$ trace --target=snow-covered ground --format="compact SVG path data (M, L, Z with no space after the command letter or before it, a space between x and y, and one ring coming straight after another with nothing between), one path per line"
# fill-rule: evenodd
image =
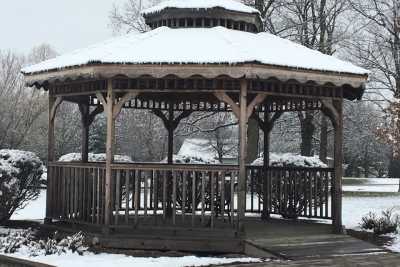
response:
M118 254L96 254L87 252L82 256L77 255L79 254L69 252L65 254L59 255L38 256L33 258L28 256L28 252L23 250L11 255L12 256L62 267L64 266L85 267L94 266L98 267L121 266L119 267L127 266L154 267L197 266L204 266L222 264L226 264L236 262L240 262L244 263L251 262L259 262L260 259L247 257L239 258L205 257L190 256L178 257L135 257ZM38 199L30 203L23 209L17 212L12 216L11 220L41 220L45 217L46 195L46 191L43 190ZM0 234L7 233L10 229L0 228Z
M365 192L397 192L398 188L398 180L394 179L382 179L356 179L356 181L345 183L344 190L354 192L343 197L343 222L347 229L359 229L359 225L361 218L370 212L374 212L378 214L387 209L393 208L395 213L400 215L400 196L392 193L386 194L365 194ZM128 265L137 266L199 266L213 264L221 264L239 261L246 262L259 260L252 258L218 258L187 256L188 257L168 257L150 258L130 257L122 255L112 254L98 254L88 253L83 257L71 253L60 256L41 256L34 258L34 260L59 266L70 266L72 261L76 267L81 266L115 266L119 265L124 266ZM40 220L44 218L46 200L45 199L45 191L44 190L37 200L32 202L23 209L15 213L11 218L15 220ZM387 248L400 252L400 235L393 235L395 241ZM22 253L14 255L25 259L27 256Z
M48 264L60 267L68 267L72 266L77 267L88 267L92 266L101 267L107 267L116 266L123 267L127 266L154 267L174 267L197 266L202 266L233 263L234 262L260 262L261 260L253 258L224 258L202 257L191 256L177 257L135 257L118 254L107 254L103 253L101 254L85 253L84 256L80 256L76 253L69 252L65 254L59 255L39 256L34 258L30 258L23 252L19 252L12 255L13 256L34 261Z
M344 183L343 190L346 192L398 192L399 186L399 179L381 178L345 178Z

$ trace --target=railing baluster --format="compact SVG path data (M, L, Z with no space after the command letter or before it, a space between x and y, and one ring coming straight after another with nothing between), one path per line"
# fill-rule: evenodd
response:
M144 203L143 201L144 209L144 216L147 216L147 212L148 206L147 208L148 202L148 176L146 174L149 172L143 171L144 175Z
M167 176L167 171L164 171L163 174L163 206L162 204L163 210L163 217L164 221L166 220L167 206Z
M192 227L196 226L195 225L196 207L196 173L194 170L192 173L193 178L192 176Z
M221 178L220 195L221 196L220 199L221 203L220 204L220 213L222 221L224 221L225 205L225 176L226 174L224 170L221 174Z
M206 206L205 199L205 186L206 180L205 182L206 176L206 172L202 172L201 175L201 200L202 204L201 213L201 222L203 226L205 222L205 204Z
M216 178L218 179L218 173L216 172L210 172L211 184L210 182L211 190L210 196L211 202L211 228L214 228L215 208L215 195L216 197L215 190L215 182Z
M118 222L119 217L120 201L120 193L121 195L120 188L121 170L115 170L117 171L116 176L116 195L115 212L116 212L115 217L115 225L118 225L119 221Z
M135 217L135 225L137 225L139 217L139 208L140 202L139 204L140 194L140 172L139 170L135 170L135 175L134 180L135 178L134 199Z
M234 172L232 171L230 175L230 185L231 189L230 200L230 204L231 224L234 225L234 217L235 201L234 194L235 182L236 172Z
M324 217L324 182L325 172L323 171L319 171L319 175L318 179L319 183L318 189L319 195L319 217Z
M172 180L173 178L172 187L173 185L172 200L173 215L172 219L173 225L176 225L176 208L177 192L176 188L177 184L177 179L176 174L177 176L177 171L173 171Z
M158 202L158 184L159 172L157 171L152 170L153 184L153 212L155 224L157 224L157 220Z
M255 170L251 169L249 173L250 173L250 197L251 195L250 211L253 212L254 210L254 202L253 204L254 200L254 174ZM246 208L247 210L247 207Z
M187 172L183 171L182 178L182 205L181 209L182 215L182 221L184 224L185 219L185 215L186 201L186 173Z
M102 171L99 167L98 171L97 182L97 201L96 205L97 213L96 211L97 219L97 224L100 224L100 214L101 206L100 202L101 186L101 173Z
M130 170L126 170L125 173L125 223L128 224L129 222L129 208L130 200L129 202L130 196Z

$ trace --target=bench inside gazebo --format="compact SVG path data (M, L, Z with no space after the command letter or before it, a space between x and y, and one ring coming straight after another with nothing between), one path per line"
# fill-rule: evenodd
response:
M22 69L28 85L49 91L48 175L46 223L83 229L88 232L99 233L115 247L191 250L208 250L226 252L239 252L243 250L242 240L252 221L268 221L270 215L275 214L288 218L300 217L332 220L332 231L342 232L341 208L342 150L343 117L342 109L343 99L354 100L362 96L367 78L367 71L332 56L328 56L264 32L258 11L236 2L228 0L208 1L168 1L142 12L151 31L140 34L130 34ZM331 121L334 128L334 168L271 167L268 162L269 136L275 121L285 112L294 112L320 109ZM173 163L173 134L181 120L189 116L194 112L232 112L238 120L239 138L239 159L237 165L194 165ZM114 161L115 141L115 121L122 108L149 110L162 120L168 133L168 163L118 163ZM64 101L75 103L79 106L82 124L82 163L57 162L55 158L55 121L57 108ZM106 163L88 161L89 128L96 115L103 112L107 117ZM247 122L251 116L256 118L264 135L264 166L246 166L247 136Z

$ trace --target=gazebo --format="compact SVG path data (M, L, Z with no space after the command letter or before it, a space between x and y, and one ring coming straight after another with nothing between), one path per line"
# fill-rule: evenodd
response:
M176 249L202 250L200 238L208 239L207 248L219 251L240 251L242 233L246 231L248 220L268 220L271 214L281 215L286 218L300 217L332 220L333 231L342 232L341 208L342 194L342 141L343 127L342 104L344 99L353 100L361 98L368 76L367 71L352 64L307 48L295 43L264 32L259 11L232 0L171 0L160 4L142 12L150 31L141 34L133 33L63 55L23 69L27 85L49 91L48 173L46 223L85 227L110 238L124 232L125 240L112 243L117 247L162 249L171 246ZM304 168L270 167L268 162L269 134L275 121L285 112L294 112L320 109L331 121L334 128L334 168ZM207 165L173 164L173 134L180 121L194 112L232 112L238 120L239 138L239 159L236 165ZM123 108L148 110L163 120L168 136L168 163L119 163L114 161L115 141L114 136L116 119ZM55 120L57 108L64 100L79 105L82 124L82 163L57 162L55 158ZM107 117L106 162L88 162L89 128L96 115L103 112ZM246 166L247 138L247 122L252 115L264 133L264 166ZM215 235L220 237L213 246L209 243ZM229 236L237 243L220 240ZM165 243L163 237L168 235L171 242ZM129 245L125 244L127 236L130 240Z

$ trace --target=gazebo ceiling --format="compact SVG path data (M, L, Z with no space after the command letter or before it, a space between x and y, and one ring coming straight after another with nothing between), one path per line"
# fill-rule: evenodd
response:
M173 29L166 27L162 27L143 34L130 34L60 56L26 68L22 70L27 79L27 84L39 87L45 84L68 79L78 79L82 78L97 79L111 78L120 75L132 78L148 75L158 79L172 74L180 78L187 78L197 75L210 79L222 76L228 76L232 78L265 79L274 78L283 81L294 79L302 83L312 81L318 84L332 83L336 86L346 86L346 90L363 87L368 77L368 71L350 63L305 47L285 39L266 33L252 33L228 29L223 27L205 28L191 28Z

